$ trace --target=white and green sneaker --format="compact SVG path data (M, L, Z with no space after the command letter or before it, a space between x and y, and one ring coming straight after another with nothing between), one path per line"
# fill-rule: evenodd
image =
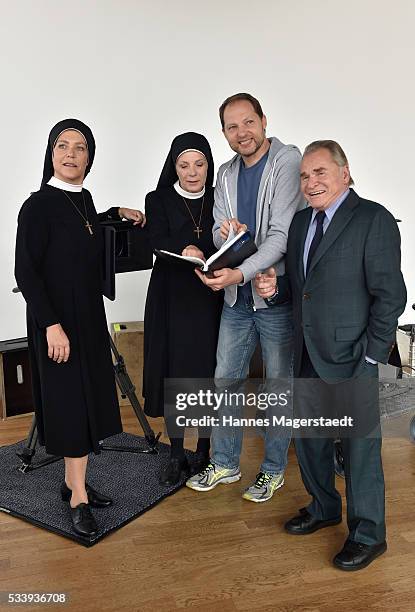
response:
M284 482L284 473L276 474L271 474L260 472L256 477L255 482L249 487L245 491L242 496L244 499L258 503L268 501L277 489L283 486Z
M230 469L218 466L211 462L210 462L204 470L188 479L185 486L197 491L210 491L219 484L229 484L238 481L241 477L241 473L238 467Z

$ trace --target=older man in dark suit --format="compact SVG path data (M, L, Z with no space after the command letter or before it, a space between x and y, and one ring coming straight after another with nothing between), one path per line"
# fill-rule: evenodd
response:
M336 416L350 406L356 417L363 416L365 423L377 424L379 415L378 394L378 362L386 363L394 345L398 318L405 308L406 290L400 268L400 236L394 217L380 204L361 198L353 191L348 161L340 145L330 140L311 143L305 150L301 167L302 191L310 206L294 216L289 232L285 275L276 281L276 271L272 268L256 277L256 290L273 305L292 297L294 314L294 376L302 383L295 403L302 413L316 409L316 403ZM384 481L381 458L381 437L379 428L367 435L368 428L361 425L349 433L341 433L345 461L348 537L343 548L332 560L336 567L348 571L362 569L386 551L384 495ZM284 525L290 534L304 535L342 522L341 495L336 491L333 456L333 439L322 434L310 437L306 434L296 438L296 451L304 484L313 501Z

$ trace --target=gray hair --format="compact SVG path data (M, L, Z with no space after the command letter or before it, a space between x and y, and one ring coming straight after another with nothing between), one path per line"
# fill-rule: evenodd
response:
M349 166L347 158L342 148L336 141L330 140L321 140L317 141L314 141L306 147L304 152L303 157L308 154L316 152L317 150L324 149L328 150L330 153L334 162L340 167ZM349 182L348 185L351 186L355 184L350 174Z

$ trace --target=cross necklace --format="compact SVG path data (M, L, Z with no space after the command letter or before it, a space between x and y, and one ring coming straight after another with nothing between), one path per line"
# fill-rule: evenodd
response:
M92 237L93 233L92 226L89 221L87 214L85 199L83 189L82 191L82 195L84 208L85 216L83 215L74 202L70 196L63 190L61 190L62 192L68 199L85 222L85 227L89 232L89 233Z
M200 228L203 211L204 201L204 197L203 195L202 201L198 224L197 224L188 204L183 196L182 197L182 198L189 213L192 219L195 229L192 231L197 234L197 238L200 239L200 234L204 231Z

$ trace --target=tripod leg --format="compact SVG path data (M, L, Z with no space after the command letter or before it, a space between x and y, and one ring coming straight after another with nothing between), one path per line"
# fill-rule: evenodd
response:
M415 442L415 416L411 418L410 425L410 433L411 441L414 442Z
M115 359L114 369L116 381L123 395L127 396L142 428L146 439L151 448L155 448L157 444L160 434L156 437L145 415L136 395L134 386L128 374L123 357L119 353L112 339L111 335L109 335L111 349Z
M26 441L26 445L22 451L16 453L22 462L19 471L25 473L42 467L61 459L60 457L51 456L35 464L37 465L32 465L32 460L36 452L36 447L38 439L38 435L36 417L33 416L31 427Z
M35 455L38 436L37 427L36 417L34 414L28 436L26 441L26 445L21 452L16 453L26 467L30 466L32 459Z

